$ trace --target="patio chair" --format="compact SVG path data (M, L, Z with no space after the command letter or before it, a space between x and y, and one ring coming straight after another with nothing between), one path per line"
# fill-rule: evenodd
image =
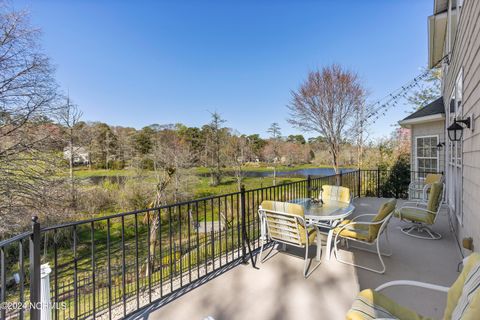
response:
M321 248L321 239L318 227L306 224L304 216L304 207L300 205L290 203L274 201L263 201L259 209L260 222L262 227L262 243L259 257L261 262L264 262L262 255L266 240L270 240L281 244L284 246L289 245L305 249L305 261L303 274L306 279L319 265L319 262L308 274L308 254L309 246L316 240L317 249L316 256L316 260L320 262Z
M338 201L342 202L349 203L351 202L351 198L350 189L345 187L339 186L327 185L323 185L319 194L319 199L324 202L332 201Z
M444 183L444 178L443 174L433 174L431 173L426 175L424 179L413 180L409 185L408 190L408 196L409 200L420 200L427 201L429 190L432 184L437 182Z
M393 215L396 204L396 199L391 199L383 204L380 208L377 214L362 214L357 216L350 220L344 220L335 228L329 231L329 240L334 234L334 253L337 260L338 261L345 264L356 266L363 269L382 274L385 272L386 268L382 258L382 256L391 256L391 252L387 253L382 253L380 249L380 235L385 232L385 237L389 248L390 247L387 230L387 225L392 215ZM339 255L337 246L339 242L339 239L345 239L347 242L351 240L352 241L371 246L376 245L376 251L360 247L352 246L354 248L365 251L375 253L378 255L382 268L380 269L376 269L360 265L341 259ZM370 217L369 221L364 222L356 220L366 217Z
M405 280L400 280L388 282L376 288L375 290L367 289L360 292L346 316L346 320L380 319L378 318L397 319L419 320L425 318L414 311L397 303L379 292L383 289L396 286L404 286L419 287L441 292L447 293L447 299L443 319L448 320L473 320L480 319L480 254L474 253L467 258L461 273L451 287L446 287L422 282Z
M441 239L442 235L432 230L427 226L434 225L439 214L444 196L444 183L432 183L427 202L421 201L411 202L405 202L402 207L396 211L395 216L401 220L409 222L411 225L401 228L401 231L406 235L422 239L435 240Z

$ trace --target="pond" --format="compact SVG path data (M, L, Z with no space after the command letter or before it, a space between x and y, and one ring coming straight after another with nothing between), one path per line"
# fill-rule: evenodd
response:
M306 168L304 169L277 171L277 177L294 177L298 178L305 177L305 179L308 175L315 176L325 176L334 175L335 173L334 168L323 167L321 168ZM270 171L265 171L245 170L243 174L247 177L258 178L273 177L273 169ZM342 168L340 171L344 173L356 170L352 168ZM233 176L235 172L231 171L227 171L223 173L228 176ZM200 175L205 177L210 175L209 173L205 173Z
M323 176L334 175L334 168L323 167L321 168L309 168L293 170L283 170L277 171L277 177L296 178L305 178L309 175L314 176ZM101 184L106 181L118 184L123 184L127 180L128 176L104 176L100 175L81 179L84 183ZM251 178L258 178L273 177L273 169L269 171L265 171L245 170L244 175ZM356 170L357 169L351 168L342 168L340 171L344 173ZM234 176L234 171L224 171L224 174L228 176ZM198 176L208 177L211 175L208 173L203 173Z
M324 168L310 168L294 170L284 171L277 171L277 177L307 177L308 175L315 176L325 176L334 175L335 173L334 168L328 168L322 167ZM265 171L261 172L255 171L246 171L245 175L248 177L273 177L273 170L271 171ZM351 168L344 168L340 170L343 174L344 173L356 170Z

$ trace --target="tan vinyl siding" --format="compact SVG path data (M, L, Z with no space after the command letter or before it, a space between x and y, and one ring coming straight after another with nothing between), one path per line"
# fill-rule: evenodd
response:
M444 75L443 94L444 100L448 101L455 84L456 78L463 67L463 117L475 115L475 125L476 129L473 133L470 129L464 130L463 157L463 222L457 225L459 239L472 236L474 240L475 251L480 251L480 118L480 1L475 0L465 0L461 13L449 66L448 73Z
M412 125L411 130L411 136L412 140L411 147L411 168L414 172L416 169L415 154L416 154L415 150L416 140L417 137L428 136L438 136L438 143L445 142L445 123L442 119L442 121L429 122L427 123ZM445 171L445 146L439 150L438 156L439 162L439 171Z

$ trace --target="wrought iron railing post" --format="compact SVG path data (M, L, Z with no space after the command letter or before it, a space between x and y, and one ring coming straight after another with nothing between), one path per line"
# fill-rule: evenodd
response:
M246 228L246 212L245 203L246 205L245 196L245 187L243 184L241 187L240 193L241 219L242 239L242 254L243 262L247 264L247 253L246 246L247 242L246 235L247 235Z
M307 198L309 198L310 200L311 196L311 177L309 174L307 177Z
M380 195L380 170L377 166L377 196L379 199Z
M357 194L360 199L361 196L361 169L358 169L358 179Z
M30 320L40 320L41 281L40 252L41 251L40 246L41 242L40 225L38 221L38 217L34 216L32 219L32 233L30 237L29 253L30 265Z

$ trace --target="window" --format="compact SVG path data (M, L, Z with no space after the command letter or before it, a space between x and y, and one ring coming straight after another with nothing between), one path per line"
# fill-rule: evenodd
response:
M463 106L462 102L463 92L463 69L461 69L457 77L455 87L455 117L458 118L463 118ZM458 141L460 142L456 142L456 165L460 167L462 164L462 141Z
M425 136L423 137L417 137L416 140L415 152L416 154L416 169L419 173L419 177L421 178L425 177L427 172L437 172L439 163L438 158L438 150L437 146L439 142L438 141L438 136Z
M447 172L447 199L451 210L455 215L460 224L463 224L463 206L462 202L463 186L463 170L462 166L463 150L463 145L462 141L452 142L448 139L448 164L446 168ZM453 88L450 100L449 111L447 114L447 127L453 123L455 118L464 119L462 102L463 94L463 69L460 69L459 73L456 79L454 88Z

